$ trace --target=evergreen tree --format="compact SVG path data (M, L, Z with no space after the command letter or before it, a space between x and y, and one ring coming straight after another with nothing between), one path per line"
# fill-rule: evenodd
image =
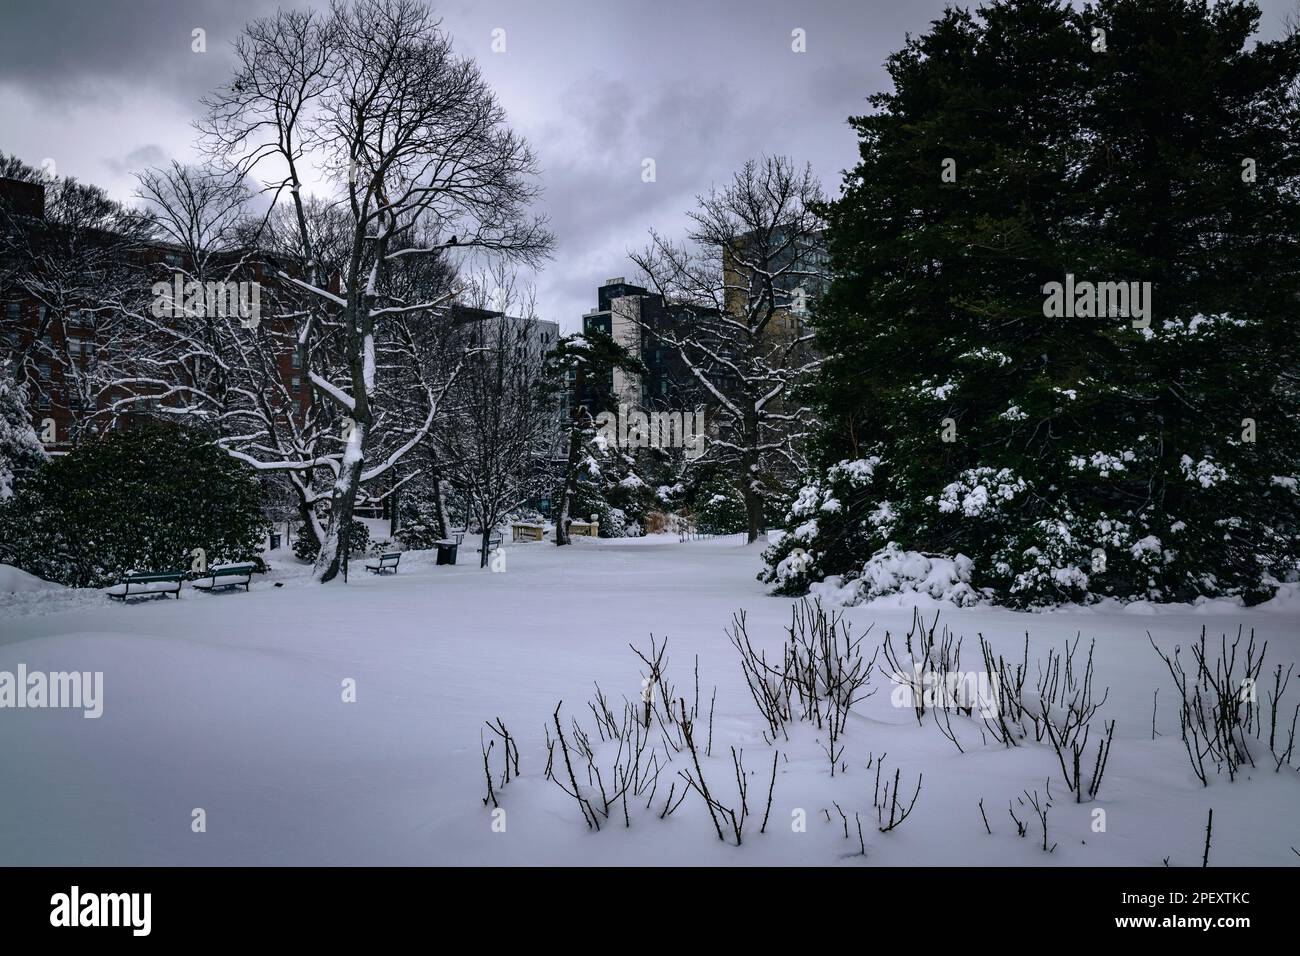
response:
M612 378L615 369L634 374L645 374L644 364L610 336L595 328L582 333L562 337L547 357L549 373L560 388L571 388L570 423L565 467L555 496L556 546L571 544L567 524L574 514L583 519L592 514L597 515L603 535L621 533L627 511L610 500L611 495L627 504L647 487L637 476L633 458L599 438L593 408L608 408L614 404Z
M166 423L155 423L112 432L51 461L0 508L0 562L12 564L44 579L76 587L100 587L116 583L124 572L192 569L199 548L208 567L226 561L257 560L269 525L261 511L261 485L252 471L217 448L207 433Z
M863 563L895 541L904 549L971 557L973 584L1011 604L1043 603L1111 596L1186 599L1203 594L1240 594L1250 600L1269 593L1270 582L1295 571L1299 502L1295 323L1300 197L1300 37L1250 46L1259 11L1249 2L1106 0L1077 12L1052 0L999 0L978 11L951 10L887 61L894 89L871 98L874 114L854 119L861 159L829 211L831 267L838 276L819 310L820 342L828 355L821 383L821 472L798 497L787 519L794 533L769 554L768 578L789 591L829 574L860 575ZM1118 285L1104 302L1082 295L1060 302L1072 282L1080 290L1121 282L1123 291L1151 292L1123 306ZM787 574L781 564L795 548L805 549L810 561Z

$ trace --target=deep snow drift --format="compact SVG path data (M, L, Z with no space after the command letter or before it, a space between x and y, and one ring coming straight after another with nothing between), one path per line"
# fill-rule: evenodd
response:
M469 546L456 567L434 567L431 553L406 554L397 575L367 576L356 562L348 585L314 586L286 549L269 556L274 570L243 591L116 605L99 593L0 588L0 671L103 671L103 717L86 720L78 710L0 709L0 864L437 864L442 863L1148 865L1200 865L1207 809L1215 809L1211 864L1282 865L1300 863L1300 779L1294 769L1274 773L1271 760L1233 782L1221 775L1200 786L1179 738L1174 686L1146 634L1163 649L1246 627L1268 643L1264 672L1300 659L1300 605L1288 601L1248 610L1228 606L1095 608L1033 614L945 605L940 620L965 639L963 664L978 665L978 633L1018 662L1027 630L1031 663L1081 633L1083 649L1096 638L1096 693L1110 687L1098 717L1116 721L1113 747L1098 799L1077 806L1065 788L1056 754L1043 742L1008 749L980 736L978 720L955 717L965 754L909 708L896 707L878 660L874 695L853 709L842 739L846 751L833 779L816 730L800 724L781 742L769 822L760 835L774 753L725 630L736 610L746 609L753 644L778 651L793 601L766 596L756 579L760 550L727 538L686 543L664 537L506 546L506 572L481 571ZM650 811L632 804L628 829L620 808L598 833L589 831L575 801L546 779L546 729L560 700L567 734L572 716L589 727L596 682L621 714L623 699L640 700L645 666L627 646L648 650L650 634L668 641L667 673L687 697L694 695L696 657L705 712L716 684L712 755L702 768L722 804L734 803L737 788L730 749L744 750L751 816L741 848L719 841L702 800L695 793L668 819L657 818L670 783L687 764L675 756ZM484 804L483 722L499 716L518 740L522 775L497 792L506 814L503 833ZM874 762L884 753L887 779L901 769L902 802L924 778L911 818L890 833L880 833L873 804ZM889 629L896 642L912 621L908 606L859 606L845 611L869 656ZM1045 801L1050 778L1052 799L1048 854L1025 790ZM206 812L206 832L192 832L194 809ZM355 680L356 702L343 702L346 680ZM1157 738L1152 740L1153 694L1158 687ZM1008 804L1029 829L1018 838ZM860 814L866 855L861 856L854 814ZM978 805L982 798L993 834L986 833ZM1105 810L1105 832L1094 830L1098 808ZM791 827L802 809L807 832Z

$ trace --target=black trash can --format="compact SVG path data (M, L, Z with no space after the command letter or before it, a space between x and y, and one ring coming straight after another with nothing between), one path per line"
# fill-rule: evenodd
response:
M434 543L437 549L436 565L455 565L458 545L454 540L440 540Z
M270 535L269 550L277 550L281 544L281 538L280 534L276 532L272 532Z

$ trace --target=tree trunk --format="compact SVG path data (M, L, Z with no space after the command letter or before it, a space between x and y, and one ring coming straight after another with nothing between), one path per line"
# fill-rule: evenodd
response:
M305 534L314 539L318 552L321 545L323 536L319 524L319 520L313 508L300 493L297 505L298 513L302 527L299 533L300 537Z
M571 543L568 527L569 516L573 497L576 490L576 482L579 454L581 450L583 431L575 420L571 429L570 440L564 476L561 486L556 514L556 527L555 538L557 546L567 545Z
M435 535L439 540L449 539L451 532L450 522L447 514L443 484L439 467L435 464L430 468L433 491Z
M762 520L763 508L763 499L755 492L751 481L746 481L743 495L747 519L748 543L754 543L758 538Z
M333 490L330 519L313 572L320 583L328 583L336 578L346 557L343 551L345 536L344 529L350 528L364 460L363 453L367 426L359 422L354 425L354 432L344 459L343 468Z
M489 542L491 534L491 529L484 529L481 535L480 558L480 568L487 567L489 559Z
M746 417L745 428L746 449L741 459L743 474L741 480L741 490L746 512L747 522L748 543L753 543L758 539L763 513L763 499L758 487L760 454L758 450L760 442L759 425L757 417L751 415Z

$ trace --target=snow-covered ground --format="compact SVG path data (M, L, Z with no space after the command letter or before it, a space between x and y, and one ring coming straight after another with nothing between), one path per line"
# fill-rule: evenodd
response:
M1180 741L1171 682L1146 633L1163 648L1246 626L1269 644L1266 666L1300 660L1300 605L1293 601L1247 610L1227 606L1098 608L1031 614L989 608L943 609L941 620L965 638L963 664L978 666L977 633L1018 661L1028 630L1031 660L1077 634L1097 641L1096 687L1111 689L1099 716L1118 721L1099 799L1077 806L1068 796L1055 755L1045 743L1009 749L980 740L979 722L955 717L966 753L892 701L889 680L877 673L877 693L855 709L845 732L843 766L832 779L815 730L800 725L782 742L767 833L759 834L773 755L725 630L735 610L746 609L750 639L776 652L793 602L766 596L756 579L760 551L733 538L684 543L658 538L507 545L504 574L479 569L470 545L456 567L434 567L432 554L407 554L397 575L353 574L349 585L316 586L286 550L271 555L272 572L243 591L118 605L97 592L52 591L12 574L0 579L0 671L103 671L103 716L88 720L77 710L0 709L0 864L649 864L694 863L1074 865L1200 865L1207 809L1214 807L1212 864L1283 865L1300 864L1300 778L1263 767L1238 780L1196 781ZM717 685L712 751L703 769L722 804L736 802L730 746L744 750L751 816L741 848L721 843L697 794L665 821L657 814L683 756L664 772L652 812L632 805L629 829L620 811L598 832L589 832L574 800L545 778L545 728L558 702L589 727L595 682L621 714L622 699L640 700L644 667L627 645L648 648L650 635L668 640L668 676L692 698L696 655L704 707ZM519 741L522 776L499 791L505 832L483 803L482 722L500 716ZM886 751L886 779L900 766L906 799L924 773L913 816L894 832L880 833L872 807L876 773L865 766ZM908 630L910 607L849 608L856 631L874 625L866 645ZM1027 790L1045 797L1049 777L1053 799L1048 821L1052 853L1042 852L1039 823L1026 806L1014 805L1029 834L1019 839L1007 807ZM1152 696L1159 686L1158 739L1152 740ZM860 856L854 813L861 814L867 856ZM206 811L206 832L191 831L194 809ZM356 702L343 702L346 680L356 681ZM1105 832L1094 832L1095 809L1105 809ZM847 840L835 803L846 812L853 835ZM987 835L977 805L982 798L993 834ZM801 809L807 832L791 827Z

